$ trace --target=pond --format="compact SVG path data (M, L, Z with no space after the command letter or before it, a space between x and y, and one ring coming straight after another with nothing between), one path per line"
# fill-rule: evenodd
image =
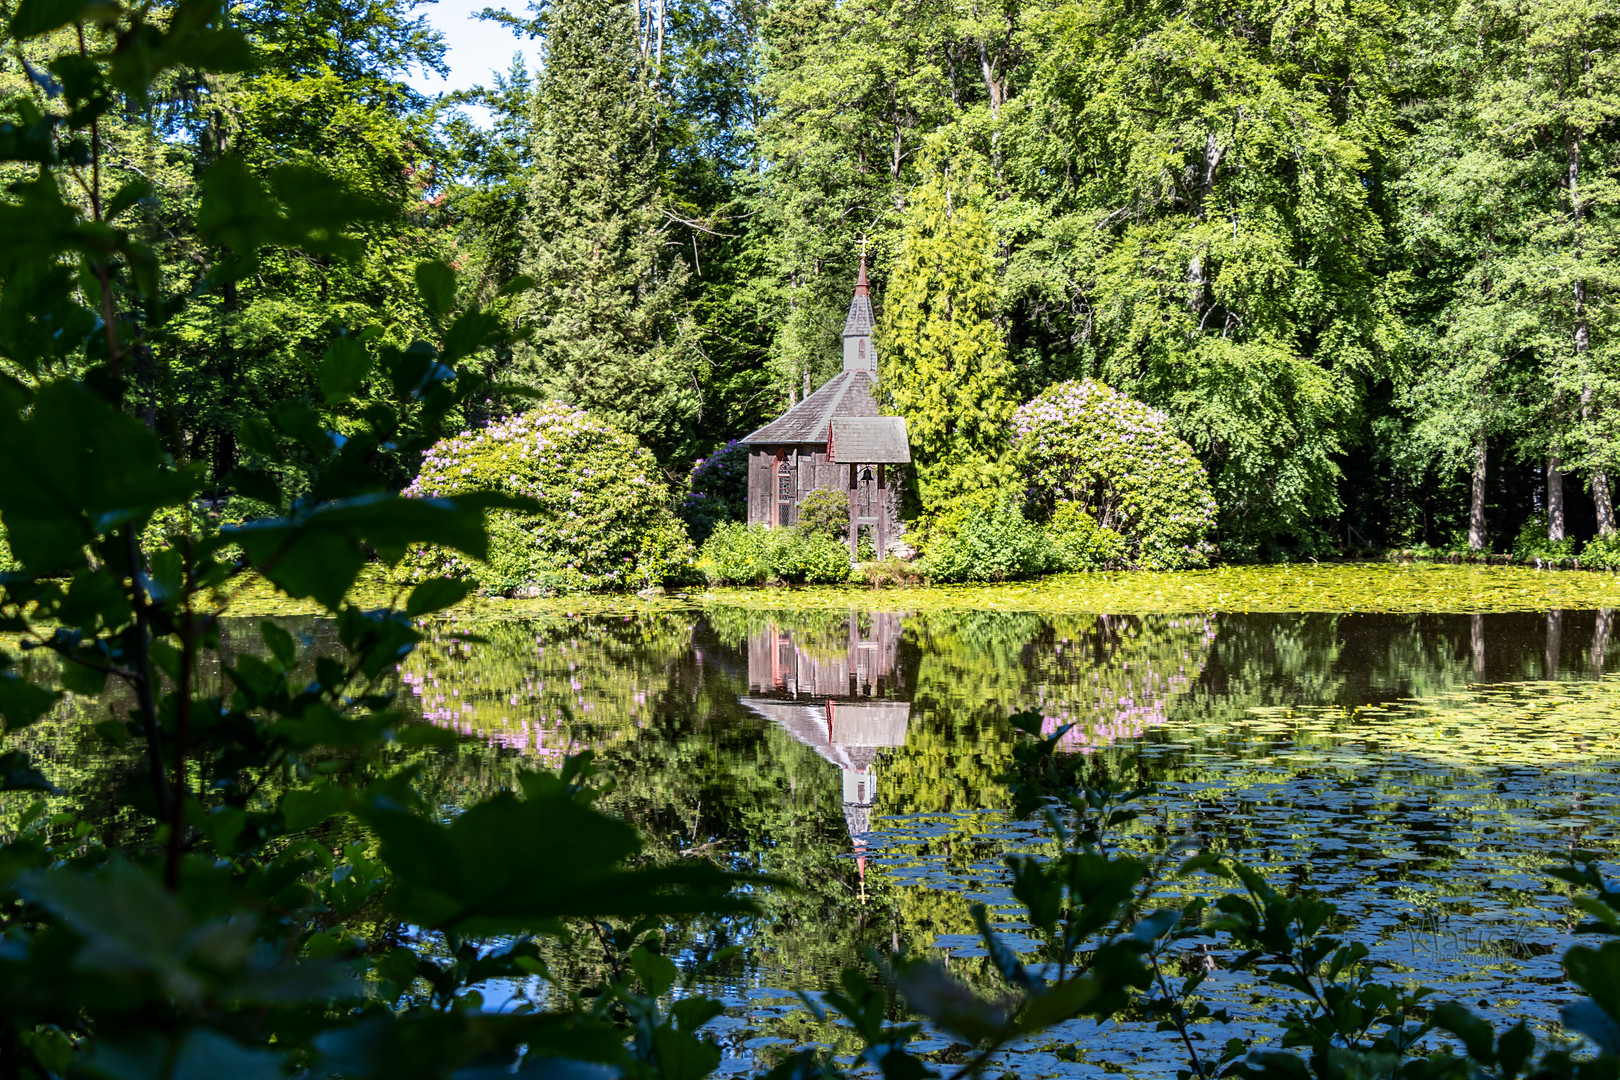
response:
M854 1049L853 1035L811 1016L792 992L826 986L867 947L941 955L963 979L990 985L969 908L983 902L1014 947L1027 946L1001 861L1010 852L1045 850L1038 828L1009 818L997 776L1009 765L1012 711L1034 709L1103 775L1153 783L1157 790L1119 841L1135 850L1215 849L1254 866L1279 886L1316 888L1339 904L1341 931L1368 944L1390 979L1419 981L1501 1019L1528 1018L1548 1034L1570 992L1557 964L1575 920L1567 890L1542 871L1577 847L1620 856L1620 639L1614 607L1582 607L1576 581L1563 608L1447 613L1425 609L1467 601L1455 588L1409 589L1399 611L1158 611L1123 602L1120 612L1015 610L1030 603L961 603L972 592L903 594L760 595L530 606L502 619L486 608L432 624L430 641L399 670L401 694L417 716L466 736L458 747L426 754L426 781L448 813L507 784L518 767L553 767L564 755L591 747L614 785L604 805L639 824L660 858L706 857L783 878L793 887L764 890L760 917L725 924L715 932L747 948L744 961L700 983L731 1006L711 1027L728 1047L727 1071L755 1068L792 1043ZM1075 1022L1048 1039L1007 1051L1005 1066L1019 1076L1174 1075L1183 1054L1148 1024ZM24 734L92 814L131 762L105 756L84 735L99 706L79 701L62 721ZM1223 970L1219 942L1196 957L1215 970L1204 996L1232 1018L1198 1026L1211 1047L1232 1035L1267 1042L1273 992ZM227 647L251 648L255 623L243 618L226 625ZM310 617L285 622L318 647L330 627ZM1210 893L1210 880L1167 884L1167 894ZM1274 590L1253 607L1286 608Z

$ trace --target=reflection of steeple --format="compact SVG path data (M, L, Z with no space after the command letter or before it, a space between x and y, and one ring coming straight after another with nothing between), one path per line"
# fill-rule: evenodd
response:
M864 887L866 837L876 796L876 759L880 749L903 746L910 714L907 689L898 675L897 656L902 616L891 612L849 618L847 640L832 647L772 625L749 639L749 682L754 695L742 699L743 706L775 723L841 771L843 809Z

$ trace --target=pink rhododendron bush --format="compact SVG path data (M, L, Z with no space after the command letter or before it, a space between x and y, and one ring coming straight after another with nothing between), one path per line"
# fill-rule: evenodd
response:
M1150 569L1180 569L1207 565L1215 551L1209 540L1218 509L1206 474L1190 446L1174 434L1168 416L1097 381L1085 380L1056 384L1020 408L1014 416L1014 461L1028 485L1029 499L1056 522L1079 523L1090 545L1104 529L1120 538L1115 546L1121 562Z
M420 473L404 493L413 497L449 496L474 491L492 491L533 498L543 506L539 514L497 509L489 515L490 550L487 561L475 561L446 549L426 547L410 551L397 573L409 582L440 575L475 580L484 592L522 595L591 589L636 588L667 583L690 576L695 554L683 525L672 512L670 491L658 480L652 455L629 435L580 410L553 401L524 414L440 441L426 453Z

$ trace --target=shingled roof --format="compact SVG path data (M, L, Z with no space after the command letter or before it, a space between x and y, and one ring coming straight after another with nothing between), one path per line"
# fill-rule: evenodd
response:
M828 446L828 461L836 463L873 464L905 464L911 462L906 421L899 417L835 417L831 424L831 433Z
M738 441L749 445L827 443L832 419L836 417L876 417L880 415L873 391L875 372L846 369L777 419L746 436Z
M848 313L842 337L860 336L871 336L875 322L866 273L865 259L863 255L853 298Z

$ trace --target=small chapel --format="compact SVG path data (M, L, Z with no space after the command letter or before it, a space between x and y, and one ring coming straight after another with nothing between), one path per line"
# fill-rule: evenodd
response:
M891 540L898 536L898 505L893 468L911 462L905 419L880 415L876 397L877 359L872 340L874 318L863 255L842 338L843 370L812 393L806 376L806 395L781 416L738 441L748 447L747 521L775 528L796 525L800 503L811 490L826 489L845 494L849 500L851 557L855 559L861 527L866 527L880 558L887 554Z

